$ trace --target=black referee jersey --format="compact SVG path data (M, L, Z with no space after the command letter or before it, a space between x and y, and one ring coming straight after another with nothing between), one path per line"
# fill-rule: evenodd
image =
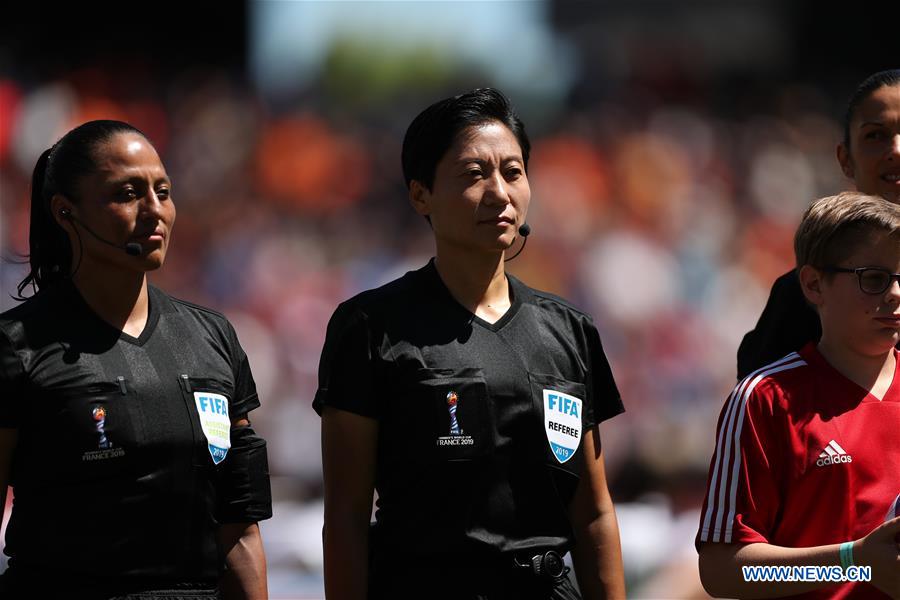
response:
M811 341L816 343L821 336L821 327L818 315L812 307L808 304L802 291L796 269L779 277L774 283L766 305L755 328L745 335L739 347L737 357L737 369L738 379L742 379L752 372L785 356L791 352L799 350Z
M508 558L552 549L564 554L574 543L567 510L582 471L581 439L592 426L625 410L591 318L555 296L536 291L507 274L512 306L493 325L472 314L454 300L438 275L433 259L428 265L378 289L367 291L340 305L330 321L322 356L314 407L320 414L325 405L379 420L376 475L377 525L370 543L374 576L388 578L437 571L448 575L447 588L467 577L467 570L488 564L509 565Z
M240 459L241 444L265 443L260 438L230 433L230 419L260 406L248 361L229 322L219 313L174 299L150 285L148 321L137 339L112 327L93 313L70 282L65 282L0 315L0 426L19 430L11 477L15 498L6 539L9 573L20 584L62 585L73 592L85 589L133 591L186 583L217 582L222 562L215 535L219 522L254 522L272 515L267 472L248 473Z

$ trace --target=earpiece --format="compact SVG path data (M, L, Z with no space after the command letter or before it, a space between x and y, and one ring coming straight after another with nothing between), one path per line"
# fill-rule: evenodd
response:
M504 259L504 262L507 262L515 258L523 251L525 246L527 242L527 239L531 232L531 226L524 222L518 229L518 233L523 239L522 245L516 253L512 256Z
M58 213L61 217L70 221L74 224L78 224L94 238L103 243L123 251L130 256L141 256L143 252L143 247L138 242L131 242L124 245L117 244L102 237L94 231L79 219L74 216L68 208L61 208Z

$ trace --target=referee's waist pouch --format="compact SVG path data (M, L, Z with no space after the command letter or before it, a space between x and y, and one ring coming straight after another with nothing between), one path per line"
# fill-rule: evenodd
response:
M538 597L567 581L568 568L564 564L562 555L551 549L535 549L514 554L501 554L448 548L446 553L420 555L379 542L377 528L374 524L370 529L369 558L369 599L414 597L443 598L465 598L469 595L498 595L505 598L511 591L520 590L515 598Z

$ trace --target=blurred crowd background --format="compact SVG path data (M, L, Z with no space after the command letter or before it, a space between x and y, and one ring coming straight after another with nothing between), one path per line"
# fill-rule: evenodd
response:
M338 302L425 264L433 251L428 226L408 205L398 157L405 128L418 111L441 97L490 84L511 96L533 139L529 246L509 269L532 286L560 294L595 317L628 412L601 426L611 488L618 510L630 596L648 598L701 597L693 545L718 412L736 377L735 354L741 336L755 324L773 280L792 266L792 236L802 210L814 198L847 188L834 157L844 104L856 83L873 71L900 65L887 28L891 9L858 3L846 11L810 2L661 1L547 2L280 2L145 4L124 14L120 6L11 6L0 25L0 310L10 308L27 250L30 175L38 155L72 126L94 118L128 120L151 137L173 178L178 218L167 264L150 279L170 294L221 310L232 320L248 353L263 405L250 416L267 440L276 502L274 519L263 524L273 598L314 598L322 596L320 423L311 406L326 323Z

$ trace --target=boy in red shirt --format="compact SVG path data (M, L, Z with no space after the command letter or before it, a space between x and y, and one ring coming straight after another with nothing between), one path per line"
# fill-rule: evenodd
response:
M733 391L721 413L697 542L702 584L712 596L763 598L801 594L806 598L868 598L900 595L900 553L894 536L900 533L900 517L884 523L886 513L900 490L900 383L895 346L900 338L900 208L879 198L849 192L815 201L807 211L794 239L798 273L804 295L819 315L823 332L821 340L750 374ZM834 583L830 581L746 581L744 567L757 565L804 566L871 566L871 583Z

